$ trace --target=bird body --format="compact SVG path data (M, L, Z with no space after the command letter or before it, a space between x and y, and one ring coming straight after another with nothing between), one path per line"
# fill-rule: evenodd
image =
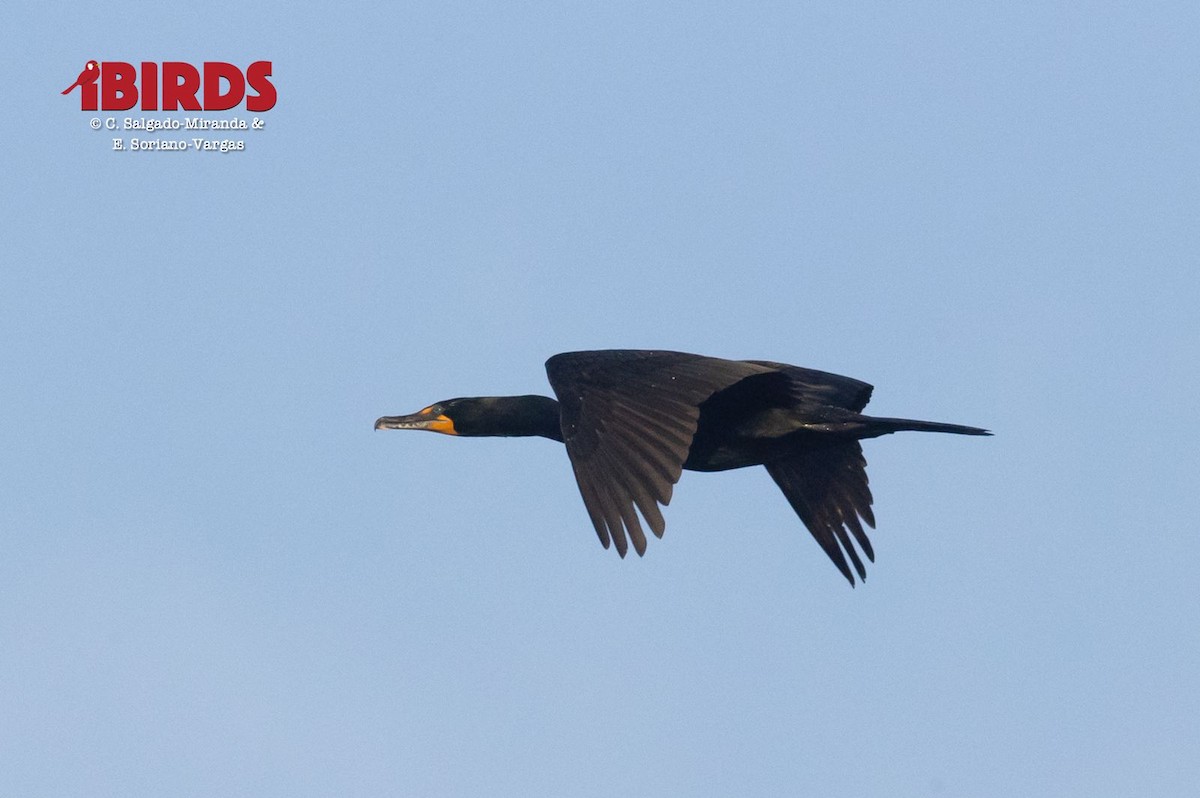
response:
M94 82L99 76L99 64L94 60L89 60L73 84L60 93L65 95L71 92L76 86L84 86Z
M641 556L647 543L638 514L660 538L666 528L658 505L667 505L683 469L714 472L763 464L821 547L853 586L850 564L863 580L866 572L854 544L872 561L874 553L861 522L875 526L860 440L905 430L989 436L987 430L959 425L861 415L873 389L869 384L836 374L767 361L737 361L669 351L601 350L558 354L546 362L547 375L558 401L544 396L476 397L445 400L411 415L379 418L375 429L419 429L464 436L540 436L564 442L586 508L602 544L625 555L630 541Z

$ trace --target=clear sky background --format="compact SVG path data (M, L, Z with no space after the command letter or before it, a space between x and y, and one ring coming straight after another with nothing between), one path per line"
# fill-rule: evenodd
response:
M1194 3L459 4L329 5L6 3L0 11L4 207L0 291L0 793L13 796L746 795L898 796L1194 796L1200 781L1200 610L1197 475L1200 13ZM986 426L994 439L904 433L865 443L879 526L867 582L852 590L819 550L763 470L684 475L645 558L622 561L596 541L561 446L545 440L464 439L371 430L374 419L459 395L548 392L542 362L558 351L619 346L793 362L873 382L872 412ZM272 61L280 100L242 153L117 153L63 89L88 60Z

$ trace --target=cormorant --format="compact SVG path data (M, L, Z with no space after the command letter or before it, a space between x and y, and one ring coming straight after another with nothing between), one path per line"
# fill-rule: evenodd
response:
M379 417L374 429L417 429L462 436L541 436L564 443L588 514L605 549L612 543L624 558L630 540L640 556L647 546L637 510L658 538L666 527L658 505L667 505L683 469L712 472L763 464L814 538L853 587L855 581L846 557L862 580L867 574L850 536L869 560L874 561L873 549L860 521L876 526L860 440L907 430L990 436L987 430L961 425L861 415L873 386L845 376L768 361L736 361L670 351L603 350L556 354L545 363L547 374L557 400L538 395L460 398L439 402L410 415Z

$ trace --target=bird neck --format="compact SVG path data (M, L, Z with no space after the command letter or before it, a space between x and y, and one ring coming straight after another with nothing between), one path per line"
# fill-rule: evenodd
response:
M539 436L562 442L563 438L560 424L559 403L552 398L536 395L489 397L481 398L480 419L487 421L472 430L473 425L469 423L457 424L460 428L460 434L471 435L526 437Z

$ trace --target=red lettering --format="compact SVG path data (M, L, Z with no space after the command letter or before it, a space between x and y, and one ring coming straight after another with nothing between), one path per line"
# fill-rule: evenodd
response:
M162 110L167 111L183 110L194 111L202 111L201 105L196 99L196 93L200 90L201 78L199 71L193 66L185 62L164 62L162 66Z
M86 84L81 87L81 110L95 112L98 108L98 83L95 82Z
M137 73L133 65L125 62L106 62L102 64L101 74L102 106L105 110L123 111L132 108L137 102L139 94L136 83Z
M93 82L81 79L76 82L81 91L81 110L125 111L137 106L140 97L142 111L223 111L233 109L244 101L247 111L259 113L272 109L277 104L277 91L271 80L273 65L271 61L255 61L244 71L232 63L217 61L203 62L203 79L200 71L188 62L168 61L160 64L153 62L140 62L140 92L139 71L130 62L106 61L100 64L100 80ZM196 98L202 92L202 102Z
M273 108L277 100L277 91L270 79L272 72L272 61L258 61L251 64L246 71L246 77L250 87L258 94L246 96L246 107L249 112L264 112Z
M153 111L158 110L158 67L156 62L141 62L141 92L142 100L141 109L145 111Z
M205 111L221 111L233 108L241 102L245 92L245 80L241 71L238 67L226 62L204 62L204 85L203 94ZM221 90L222 79L229 83L229 91L223 94Z

